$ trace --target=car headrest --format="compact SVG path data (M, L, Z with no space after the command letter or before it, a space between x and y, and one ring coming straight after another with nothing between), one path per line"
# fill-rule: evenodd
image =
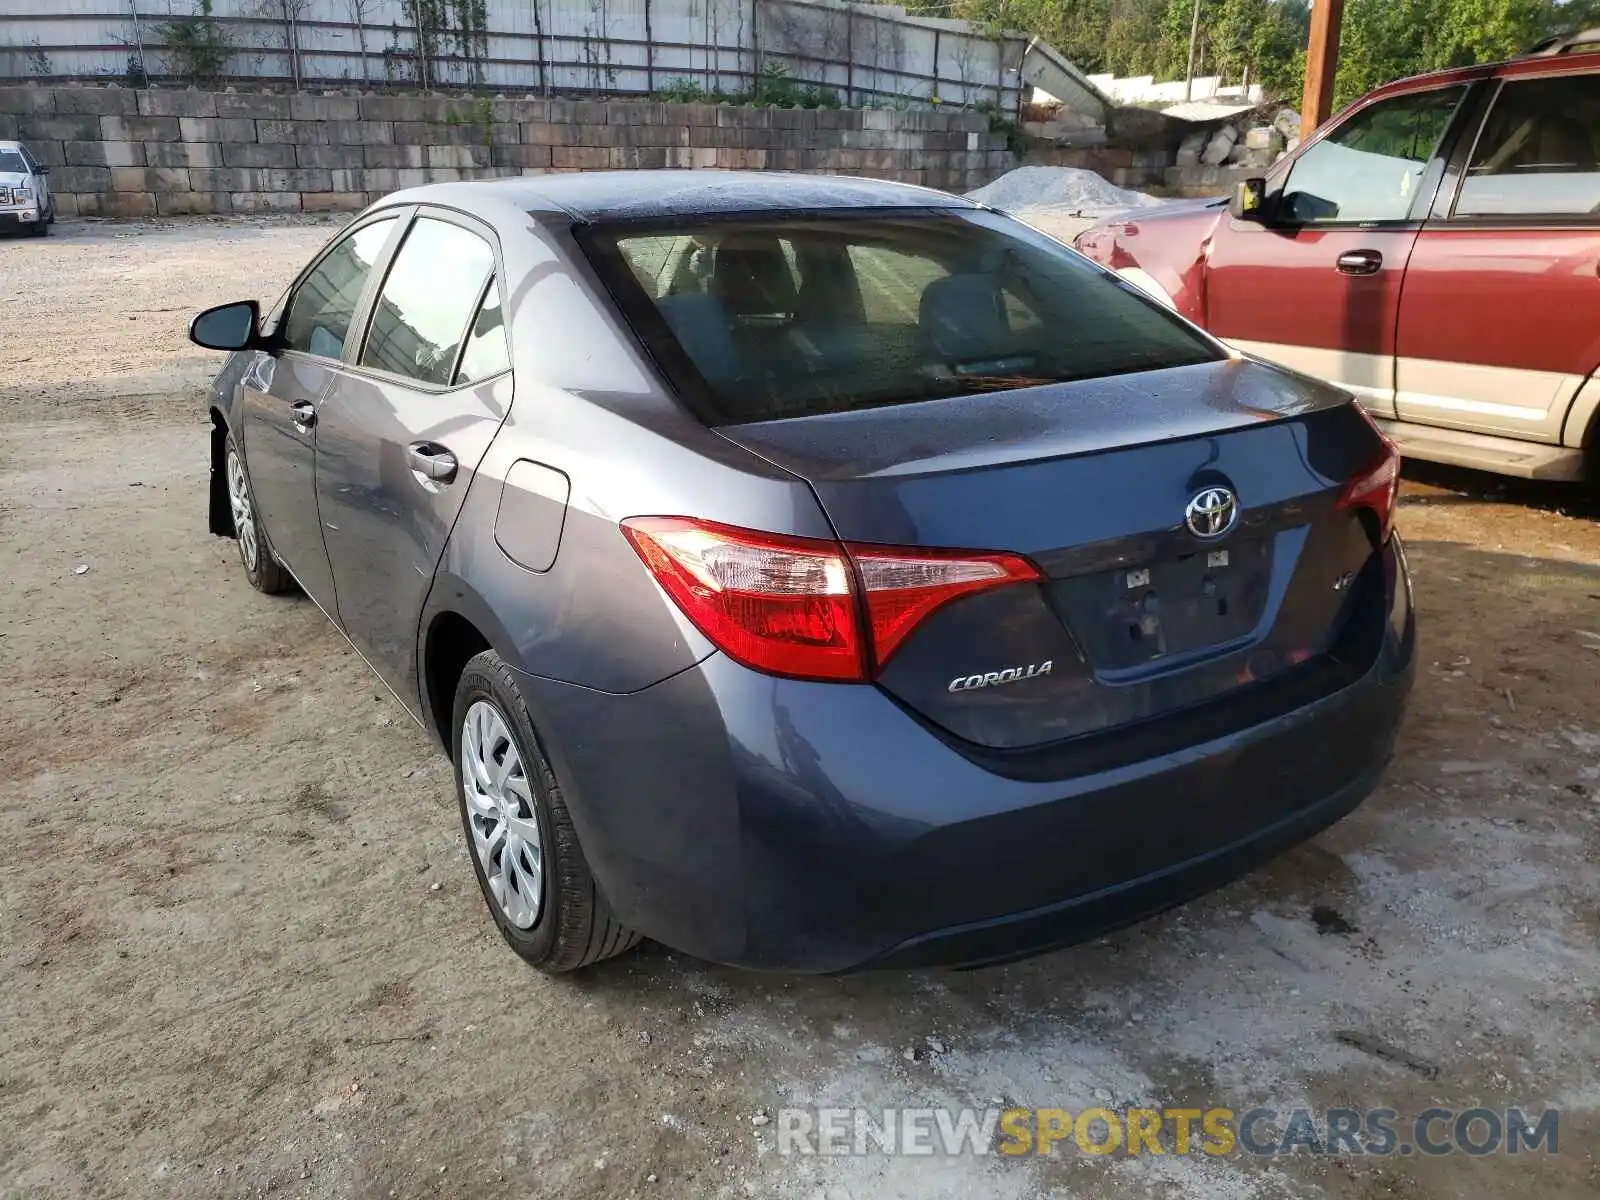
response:
M920 337L926 349L940 360L949 361L992 355L1011 340L997 281L989 274L957 274L927 284L922 294L919 310Z
M736 379L741 372L739 355L732 337L732 319L727 309L717 297L697 293L681 293L662 297L656 302L658 310L675 337L700 373L712 382Z
M711 293L723 301L733 313L788 313L794 310L796 299L794 279L776 236L734 236L718 244L710 286Z

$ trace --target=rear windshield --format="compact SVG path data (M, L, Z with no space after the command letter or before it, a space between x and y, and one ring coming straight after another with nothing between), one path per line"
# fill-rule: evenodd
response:
M710 424L733 424L811 415L1199 363L1222 357L1215 346L1128 285L1017 222L977 210L895 210L887 214L791 216L592 227L583 234L586 247L636 330L681 394Z

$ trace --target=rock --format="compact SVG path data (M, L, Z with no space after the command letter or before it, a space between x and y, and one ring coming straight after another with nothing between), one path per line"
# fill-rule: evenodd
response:
M1201 157L1201 161L1207 165L1219 165L1224 162L1239 136L1236 128L1230 125L1223 125L1211 136Z
M1242 162L1250 151L1243 141L1235 143L1230 150L1225 161L1226 163L1235 164Z
M754 1126L759 1127L767 1125L770 1121L770 1117L764 1112L757 1112L750 1117L750 1123Z
M1268 150L1275 151L1281 149L1285 141L1285 135L1273 126L1258 126L1249 130L1244 137L1245 144L1252 150Z
M1210 137L1205 129L1197 129L1184 137L1176 153L1175 164L1180 167L1197 165Z
M934 1054L944 1054L946 1051L946 1045L942 1040L936 1037L927 1037L926 1044L929 1051Z
M1301 133L1302 120L1299 113L1289 108L1282 108L1274 118L1272 124L1286 139L1298 139Z

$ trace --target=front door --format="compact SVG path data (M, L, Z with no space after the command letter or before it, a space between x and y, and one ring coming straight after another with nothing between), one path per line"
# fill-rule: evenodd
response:
M1600 74L1590 73L1506 79L1495 98L1481 133L1463 161L1458 193L1441 197L1413 252L1400 313L1397 352L1398 416L1405 421L1560 445L1567 413L1579 389L1600 363L1600 324L1582 317L1600 308Z
M317 499L337 591L339 617L347 634L391 687L411 704L417 696L415 658L420 614L445 544L481 460L510 407L512 381L493 250L487 232L463 219L424 212L409 229L379 292L357 363L341 372L318 416Z
M276 336L282 349L256 353L241 382L240 402L242 447L259 521L275 554L307 592L330 615L335 612L333 582L316 507L314 460L320 406L335 376L370 272L398 223L391 217L366 224L334 244L290 293Z
M1213 241L1207 273L1207 323L1212 332L1237 348L1346 387L1378 415L1394 416L1395 335L1404 277L1430 189L1436 188L1440 168L1435 155L1466 89L1450 87L1380 100L1355 112L1295 160L1272 200L1271 224L1224 220Z
M32 176L30 183L35 191L35 198L39 219L43 220L52 215L52 203L49 186L48 171L24 145L21 150Z

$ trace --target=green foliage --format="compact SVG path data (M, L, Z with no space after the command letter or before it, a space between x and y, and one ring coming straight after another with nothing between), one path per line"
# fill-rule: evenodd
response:
M681 77L655 92L653 98L657 100L672 103L693 103L704 102L708 98L705 90L698 82Z
M198 84L214 85L224 74L234 50L231 40L214 15L212 0L197 0L194 14L175 18L158 28L158 33L167 50L169 70L174 74Z
M431 76L444 65L437 60L453 59L465 65L469 83L483 84L485 80L482 60L487 54L488 21L486 0L403 0L401 8L406 29L414 33L419 30L429 65L429 84L441 82Z
M1552 33L1600 26L1600 0L1346 0L1337 95L1340 104L1392 79L1434 69L1494 60L1516 55ZM1194 0L909 0L911 12L973 20L984 32L1005 27L1042 37L1084 70L1125 76L1151 74L1160 79L1183 79L1187 70ZM1221 74L1229 83L1258 82L1269 95L1297 101L1303 86L1305 50L1309 31L1310 0L1201 0L1195 67L1197 75Z
M149 87L149 78L141 58L136 54L130 54L126 61L124 76L124 86L133 89L142 89Z
M721 103L784 108L839 108L841 103L836 93L829 89L798 84L781 64L770 62L764 66L750 91L731 93L719 90L708 91L696 81L682 78L673 81L652 95L655 100L673 103Z
M751 91L736 101L763 107L796 108L838 108L841 104L836 94L828 89L798 84L780 63L769 62L763 66Z
M1030 148L1033 140L1016 121L1002 112L993 100L980 100L973 105L973 110L987 115L990 132L1005 134L1007 149L1018 156L1024 153Z

